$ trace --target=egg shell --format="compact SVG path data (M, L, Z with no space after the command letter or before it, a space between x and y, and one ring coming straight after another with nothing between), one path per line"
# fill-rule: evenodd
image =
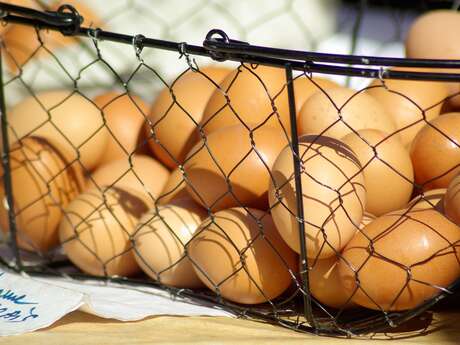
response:
M46 138L51 143L61 151L69 162L78 159L88 171L94 168L102 157L108 140L107 132L103 130L103 118L99 109L89 100L79 94L63 90L45 91L29 97L10 109L7 114L9 129L8 133L10 145L16 141L30 135Z
M406 211L402 210L379 217L355 235L345 248L342 255L344 259L339 262L339 273L344 287L347 293L353 294L352 301L359 305L375 310L396 311L411 309L442 291L434 286L446 287L460 276L460 265L458 261L460 250L458 243L460 239L460 228L451 222L440 213L431 209ZM359 287L356 283L359 278Z
M364 177L358 160L349 147L342 142L333 138L322 136L304 136L299 139L299 152L302 166L301 179L304 212L302 216L304 220L306 249L308 258L325 258L333 256L346 245L358 228L363 215L366 199L366 192L364 184ZM272 217L281 236L294 251L300 254L299 224L297 218L297 204L292 151L290 147L285 147L276 160L271 171L274 178L270 180L269 193L269 199Z
M207 103L201 124L206 135L218 129L244 123L252 129L264 124L290 133L290 125L285 73L284 69L259 65L255 66L244 64L228 75L220 84L220 88L215 90ZM278 110L276 114L274 107Z
M414 176L412 163L408 152L398 138L394 136L389 136L381 131L373 129L365 129L346 135L342 140L345 144L349 146L359 160L362 167L365 181L366 191L366 211L378 216L405 207L410 199L413 188Z
M12 187L18 244L20 248L43 253L54 247L58 244L58 226L63 214L63 208L82 190L84 183L81 167L77 164L68 164L55 148L43 138L28 137L12 146L10 150L10 174L12 181ZM9 230L8 209L6 202L6 196L4 184L4 177L0 184L0 200L4 201L0 205L0 226L5 233Z
M213 220L209 219L205 220L197 231L197 235L189 243L188 248L196 273L206 286L230 301L246 304L255 304L262 303L275 298L282 294L293 282L293 275L297 268L297 256L283 241L279 235L269 214L255 209L232 208L216 212Z
M453 10L435 10L433 11L428 11L417 18L411 26L406 36L405 45L406 56L409 58L434 59L460 60L460 49L458 40L460 23L460 12ZM460 90L460 83L448 83L451 95L459 94ZM448 103L457 109L460 109L460 95L450 99ZM439 72L448 73L460 73L460 69L439 69Z
M439 116L444 99L449 95L449 90L447 84L441 82L423 81L401 80L391 79L385 80L385 87L379 79L375 79L369 86L370 87L366 92L375 98L385 109L387 113L393 120L399 132L399 136L404 146L409 147L418 131L429 121ZM391 70L402 70L397 68Z
M10 28L4 33L3 38L5 45L6 52L4 56L9 71L14 74L18 74L21 69L32 59L53 59L52 54L58 49L64 49L70 45L76 45L79 41L79 37L65 36L58 31L48 30L42 29L37 33L35 26L19 25L10 25ZM84 19L82 26L86 26L95 25L95 27L99 27L102 21L94 12L93 10L77 0L66 0L64 1L55 1L45 8L35 1L21 1L21 3L14 1L15 4L33 8L37 10L49 10L56 11L61 5L66 4L73 5Z
M252 132L253 144L251 142L251 133L242 125L236 125L211 132L204 141L197 143L188 155L184 166L184 170L190 183L186 187L189 193L199 204L214 211L243 205L260 209L267 209L268 205L267 193L270 169L279 153L288 143L287 139L280 130L267 126L260 127Z
M396 129L394 121L387 113L382 105L374 98L367 93L363 92L358 92L354 90L342 87L338 87L322 91L318 91L314 94L305 102L300 111L298 121L298 127L299 135L310 134L323 134L338 139L343 137L348 134L353 132L349 127L355 130L366 129L378 129L388 134L394 133Z
M101 110L105 119L105 123L108 133L108 142L102 157L99 161L99 165L119 159L127 159L130 154L138 151L137 147L141 134L141 128L144 123L149 110L149 105L136 95L128 94L122 94L115 92L108 92L99 95L94 98L94 102Z
M180 288L198 288L203 286L203 284L194 271L192 264L185 249L185 245L190 241L200 224L207 214L204 210L198 212L185 208L173 205L165 205L154 208L144 215L140 220L134 235L135 247L135 257L137 262L143 271L152 278L163 284Z
M335 256L333 256L328 258L315 260L310 259L308 260L309 268L308 272L309 278L309 290L316 300L327 306L338 309L348 309L356 306L351 300L352 294L345 290L342 285L342 282L338 273L338 267L339 259Z
M439 188L446 188L455 175L460 171L460 113L448 113L438 117L431 121L421 129L415 138L412 144L410 153L415 173L415 182L423 186L424 190Z
M175 80L170 87L165 87L160 93L154 102L149 117L149 122L146 123L145 130L148 137L153 137L148 142L151 149L157 158L164 164L170 168L175 168L178 164L182 164L187 154L193 146L199 139L195 132L203 116L204 110L209 99L220 83L231 71L231 69L219 67L204 67L196 71L188 71ZM156 143L155 138L160 142Z
M294 79L293 83L295 103L296 109L296 115L298 115L302 106L305 102L310 97L315 93L319 91L324 90L331 88L339 87L339 85L333 81L324 78L318 77L308 77L302 74ZM280 104L281 109L283 109L279 111L289 113L289 102L287 101Z
M59 237L65 253L73 264L86 273L97 276L131 276L140 270L135 260L132 245L130 239L141 216L148 211L146 200L134 190L114 188L110 188L103 193L96 189L90 189L81 194L68 205L59 227Z
M407 208L416 210L417 209L435 209L444 214L444 207L443 205L444 201L444 197L446 193L447 188L439 188L424 192L420 194L415 197L408 203Z
M120 188L128 188L133 189L140 193L143 193L149 200L150 205L160 194L168 180L170 174L168 170L156 160L148 156L142 155L133 155L130 162L127 158L111 161L95 170L88 182L88 187L92 188L96 187L101 189L105 186L114 186Z
M446 216L454 222L460 226L460 175L457 175L451 182L448 187L446 193L444 197L443 203Z

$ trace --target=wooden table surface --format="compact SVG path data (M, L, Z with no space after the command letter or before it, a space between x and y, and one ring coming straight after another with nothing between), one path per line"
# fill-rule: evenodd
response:
M51 327L25 335L4 338L0 338L0 345L98 345L177 344L253 344L276 345L306 344L310 345L323 344L337 345L342 344L386 344L379 339L372 340L367 339L342 339L322 337L299 333L276 326L253 321L220 317L171 317L167 316L153 317L137 322L122 322L101 318L77 311L68 315ZM434 321L431 328L437 328L419 336L420 331L396 332L386 335L378 335L373 338L394 338L387 344L396 345L401 344L460 345L460 312L444 311L434 315Z

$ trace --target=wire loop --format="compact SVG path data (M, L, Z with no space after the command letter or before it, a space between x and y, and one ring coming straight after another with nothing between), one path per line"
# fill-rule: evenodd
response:
M132 43L133 49L134 47L135 54L137 58L140 62L144 62L142 58L141 59L141 54L143 50L144 46L143 45L143 41L145 38L145 36L141 34L138 34L133 37Z

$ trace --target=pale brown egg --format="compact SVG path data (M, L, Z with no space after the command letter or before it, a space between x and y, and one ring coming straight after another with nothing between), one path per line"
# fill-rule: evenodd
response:
M255 304L262 303L275 298L282 294L292 283L297 269L297 256L283 241L277 231L270 215L262 211L254 209L233 208L216 212L213 220L208 219L203 222L197 231L197 235L189 242L188 249L193 266L198 276L207 287L223 297L234 302L246 304Z
M366 129L378 129L388 134L393 134L397 128L392 118L388 115L383 106L374 98L367 93L363 92L358 93L354 90L342 87L336 87L338 88L326 89L325 92L318 91L314 94L305 102L300 111L298 119L298 127L299 135L308 134L321 134L338 139L343 137L348 134L353 132L350 127L355 130Z
M332 256L328 258L314 260L308 259L309 267L308 273L309 277L309 289L312 295L321 303L327 306L338 309L347 309L357 306L351 300L352 294L344 289L338 271L339 258L336 256Z
M451 222L440 213L435 210L426 210L398 211L380 217L365 227L362 231L357 233L344 249L343 254L344 260L339 261L339 272L343 286L347 294L353 294L352 301L359 305L375 310L394 311L410 309L441 292L441 288L446 287L460 276L460 265L458 259L460 248L458 244L460 240L460 228ZM357 282L359 278L359 287Z
M187 189L192 197L200 204L215 211L242 205L265 210L268 206L267 192L270 175L269 171L279 153L288 143L287 139L280 130L267 126L260 127L252 133L254 145L251 141L250 132L242 125L236 125L211 132L207 137L205 143L202 139L188 154L184 169L191 184L187 184Z
M65 253L73 264L86 273L98 276L130 276L140 271L134 257L133 247L130 239L141 216L148 211L146 200L134 190L114 188L110 188L103 193L96 189L90 189L76 197L67 207L59 228L59 237Z
M134 235L135 251L135 257L137 262L143 271L152 278L165 285L181 288L195 288L202 287L203 284L193 269L193 266L185 249L186 244L191 240L200 224L207 214L204 210L197 211L173 205L164 205L152 209L141 218Z
M159 196L169 178L169 171L157 161L149 156L141 155L132 155L131 162L126 158L113 161L101 166L93 172L88 182L88 188L96 187L100 189L106 186L114 186L122 189L126 187L137 191L144 194L152 202Z
M349 146L359 160L362 167L365 181L366 191L366 211L378 216L405 207L411 197L413 188L414 176L412 163L408 152L402 144L399 139L394 136L389 136L381 131L373 129L365 129L346 135L342 140L345 144Z
M130 94L121 94L114 92L106 92L94 98L94 103L102 110L106 123L105 123L108 133L108 142L102 157L99 162L99 165L119 159L127 159L129 155L137 151L137 145L142 134L141 129L147 115L149 106L140 97Z
M416 210L417 209L435 209L444 214L444 206L443 208L444 197L446 193L447 188L439 188L424 192L420 194L415 197L408 203L407 208Z
M331 88L339 87L338 84L330 80L319 77L308 77L301 75L295 78L293 83L294 91L294 95L296 110L296 117L299 113L301 108L308 98L318 91L325 90ZM279 107L279 112L289 114L289 103L287 99L285 102L280 102Z
M306 248L308 258L326 258L334 255L342 249L352 237L358 228L363 215L366 199L366 192L364 184L364 178L359 161L350 148L341 141L326 136L304 136L299 139L299 150L302 166L301 179L304 213L300 216L304 219ZM297 218L297 205L293 163L293 154L290 147L286 147L280 154L276 160L271 171L274 180L270 180L269 193L269 198L272 216L281 236L292 249L300 254L299 225Z
M245 123L248 127L252 129L264 124L282 130L283 127L289 135L290 131L290 125L287 98L285 70L281 68L270 67L261 65L253 66L248 64L244 64L231 73L224 79L220 85L220 89L216 89L212 95L205 109L202 121L203 129L206 134L222 128ZM277 112L274 111L276 106Z
M38 93L25 99L8 111L9 139L10 145L16 141L30 135L46 138L51 143L60 150L69 162L78 159L88 171L94 168L102 157L108 140L107 131L103 130L103 118L99 109L89 100L77 93L61 90Z
M65 36L58 31L48 30L43 29L37 33L36 28L33 26L15 24L10 26L10 28L3 34L3 38L5 46L5 58L7 67L11 73L17 74L21 68L30 61L36 59L53 59L52 54L58 49L64 49L69 46L78 44L79 38L75 36ZM87 26L93 25L95 27L100 27L102 21L93 10L77 0L65 0L63 1L55 1L45 8L56 12L60 5L65 4L73 5L84 19L82 25ZM24 6L42 10L42 7L35 1L22 1Z
M460 226L460 175L457 175L451 182L448 187L446 193L444 197L444 208L446 216L450 218L454 222Z
M416 19L409 29L405 42L406 56L409 58L434 59L460 60L459 34L460 20L460 12L453 10L436 10L427 12ZM460 83L448 83L452 95L460 93ZM460 109L460 95L450 99L448 103L456 109ZM440 69L439 72L446 73L460 73L460 69Z
M154 102L149 116L149 120L145 126L145 130L148 137L153 138L148 141L150 147L157 158L164 164L170 168L175 168L178 164L182 164L187 154L193 146L199 139L196 133L197 127L203 116L204 110L209 99L220 83L231 71L231 69L220 67L202 67L198 72L189 71L174 81L170 88L166 87L162 90ZM159 142L155 142L155 137Z
M387 113L393 120L399 132L399 136L404 146L409 148L416 134L426 123L439 115L443 104L443 100L448 96L449 92L447 84L441 82L423 81L401 80L391 79L385 80L385 88L379 79L375 79L370 85L370 88L366 92L374 97L385 109ZM395 67L394 70L399 70Z
M421 129L413 141L410 154L414 168L415 176L415 182L423 186L424 190L439 188L447 188L450 182L460 171L460 113L448 113L438 117L431 121Z
M10 150L10 174L12 181L12 187L14 203L15 220L17 228L17 239L19 247L30 251L45 252L54 247L58 244L58 226L63 214L63 208L83 189L84 183L82 171L78 163L68 164L52 144L43 139L34 137L28 137L17 143ZM0 184L0 221L1 227L4 232L9 230L8 211L3 177ZM4 173L2 168L2 178Z

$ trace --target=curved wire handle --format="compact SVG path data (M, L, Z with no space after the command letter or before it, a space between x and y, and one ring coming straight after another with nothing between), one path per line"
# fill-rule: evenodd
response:
M206 56L219 61L229 60L240 62L268 65L283 68L288 63L296 71L305 71L305 66L311 72L370 78L379 78L380 69L368 66L443 68L447 69L454 68L460 69L460 60L438 60L395 58L321 53L276 48L252 45L248 43L231 39L222 30L214 29L207 34L202 46L192 45L176 42L147 38L142 40L143 47L150 47L179 52L186 50L188 54ZM64 5L58 12L44 11L39 11L28 8L8 4L0 2L0 10L7 13L2 19L6 22L12 22L32 26L36 26L62 32L64 35L87 36L91 28L81 27L82 17L68 5ZM460 73L421 72L398 70L387 70L382 78L391 79L423 80L460 82ZM132 45L135 36L100 30L98 34L98 39L122 43Z

